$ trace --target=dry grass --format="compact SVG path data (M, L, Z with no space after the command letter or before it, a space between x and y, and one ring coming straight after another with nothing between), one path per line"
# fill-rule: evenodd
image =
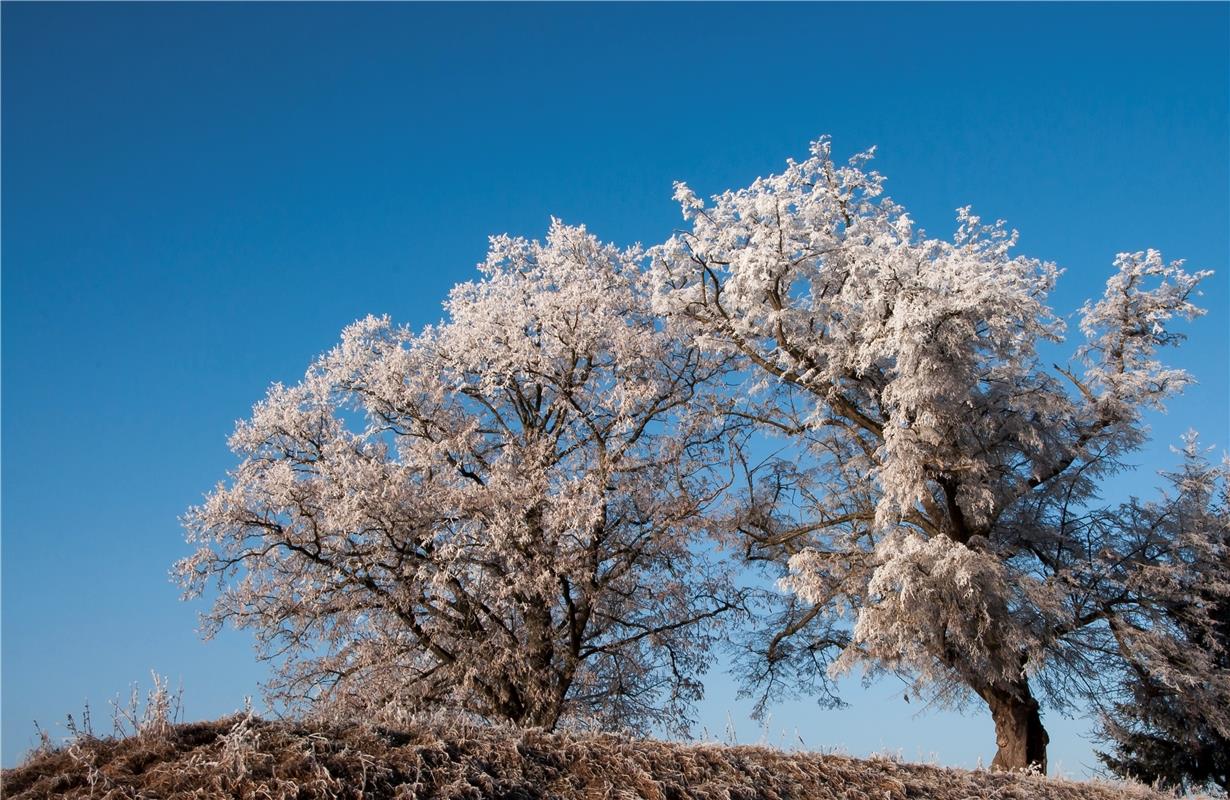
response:
M765 747L666 743L606 735L531 732L460 724L424 724L397 731L363 726L333 726L265 721L243 714L215 721L167 726L120 739L83 736L65 747L39 749L22 766L3 772L3 797L16 798L436 798L522 800L554 798L643 798L655 800L766 800L846 798L964 800L971 798L1081 800L1165 797L1140 786L998 774L824 754L787 752Z

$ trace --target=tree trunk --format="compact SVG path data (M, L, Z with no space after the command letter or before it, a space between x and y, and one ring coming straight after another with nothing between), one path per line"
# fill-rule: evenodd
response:
M988 703L995 726L998 749L990 767L995 771L1018 771L1035 768L1045 775L1047 767L1046 747L1050 739L1041 722L1038 702L1032 696L1027 681L1023 680L1015 683L976 688L977 693Z

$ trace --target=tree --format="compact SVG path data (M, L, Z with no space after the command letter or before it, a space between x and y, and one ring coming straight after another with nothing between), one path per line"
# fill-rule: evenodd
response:
M791 597L755 647L761 661L751 678L770 695L806 678L832 696L831 677L860 664L872 675L896 671L943 702L981 697L993 716L998 747L993 768L1045 768L1047 739L1036 690L1057 706L1098 689L1096 666L1107 652L1122 660L1114 628L1121 619L1160 620L1176 595L1151 596L1123 589L1152 561L1138 558L1137 531L1111 524L1093 508L1097 487L1146 436L1140 417L1190 381L1186 373L1160 365L1155 353L1182 338L1169 325L1202 313L1190 300L1205 272L1189 274L1154 251L1120 254L1104 296L1083 306L1076 363L1045 367L1038 346L1061 344L1065 328L1046 303L1060 271L1052 264L1012 254L1017 235L961 209L952 242L927 237L900 206L882 195L883 177L867 168L871 150L840 166L823 138L806 161L706 203L683 183L675 191L689 225L651 253L657 303L706 352L738 358L748 376L747 400L731 406L731 414L758 429L787 436L787 452L747 468L746 488L728 528L744 542L749 557L778 564ZM1162 536L1149 545L1161 552L1179 545Z
M1129 590L1175 598L1160 623L1151 620L1115 619L1116 631L1126 663L1118 688L1103 716L1102 736L1112 749L1098 755L1115 773L1171 788L1199 788L1215 785L1230 792L1230 461L1212 467L1202 456L1193 433L1186 441L1182 469L1166 475L1172 491L1160 500L1148 504L1135 500L1123 505L1112 524L1133 531L1145 549L1158 539L1180 543L1141 571L1146 579ZM1168 558L1182 559L1178 564L1168 563ZM1180 588L1167 585L1181 580Z
M553 222L546 244L496 236L479 280L455 287L447 304L448 320L417 335L372 316L345 329L340 345L318 359L296 387L274 386L229 440L241 463L185 520L196 551L173 569L190 597L216 583L220 589L206 618L209 636L227 622L254 631L261 656L278 663L269 693L281 701L385 717L443 706L522 726L683 726L688 705L697 698L718 616L734 607L725 577L691 545L704 530L707 509L721 489L721 418L696 412L698 397L725 362L661 336L635 250L619 251L579 229Z

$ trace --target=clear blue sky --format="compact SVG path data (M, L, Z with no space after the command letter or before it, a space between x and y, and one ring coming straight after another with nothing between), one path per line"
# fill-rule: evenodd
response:
M50 729L88 700L105 729L108 699L154 669L184 684L188 717L212 717L238 708L263 676L243 635L229 632L206 644L194 637L196 606L180 603L166 569L187 550L176 518L234 465L224 439L272 380L292 381L355 317L380 312L416 326L436 321L448 287L471 276L492 232L542 236L552 213L620 243L659 241L680 223L670 181L683 178L704 194L743 184L807 153L808 141L829 132L843 155L876 143L890 193L932 232L952 231L953 208L966 204L1021 229L1021 252L1057 261L1068 270L1053 301L1064 314L1100 288L1115 252L1150 247L1218 271L1203 299L1210 310L1176 358L1202 381L1153 425L1157 440L1112 492L1145 491L1180 431L1196 424L1220 450L1228 444L1228 5L540 5L536 6L3 4L3 29L3 763L10 766L32 741L34 719ZM984 711L916 717L896 684L868 688L849 686L847 711L820 713L809 699L776 708L767 738L864 754L881 749L968 766L994 752ZM743 741L762 737L720 672L702 709L702 724L721 738L729 720ZM1083 724L1051 715L1052 765L1077 776L1092 759Z

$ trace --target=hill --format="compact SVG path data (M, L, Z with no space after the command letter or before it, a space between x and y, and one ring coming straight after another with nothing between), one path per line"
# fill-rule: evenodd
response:
M123 739L83 737L68 746L38 750L23 765L3 772L3 796L8 798L85 797L128 798L436 798L522 800L622 798L756 800L852 798L954 800L991 797L1000 800L1150 800L1164 796L1143 787L1120 783L1082 782L901 763L887 759L782 751L766 747L668 743L603 734L548 733L462 725L420 725L397 731L361 726L344 727L268 721L238 715L214 721L168 726Z

